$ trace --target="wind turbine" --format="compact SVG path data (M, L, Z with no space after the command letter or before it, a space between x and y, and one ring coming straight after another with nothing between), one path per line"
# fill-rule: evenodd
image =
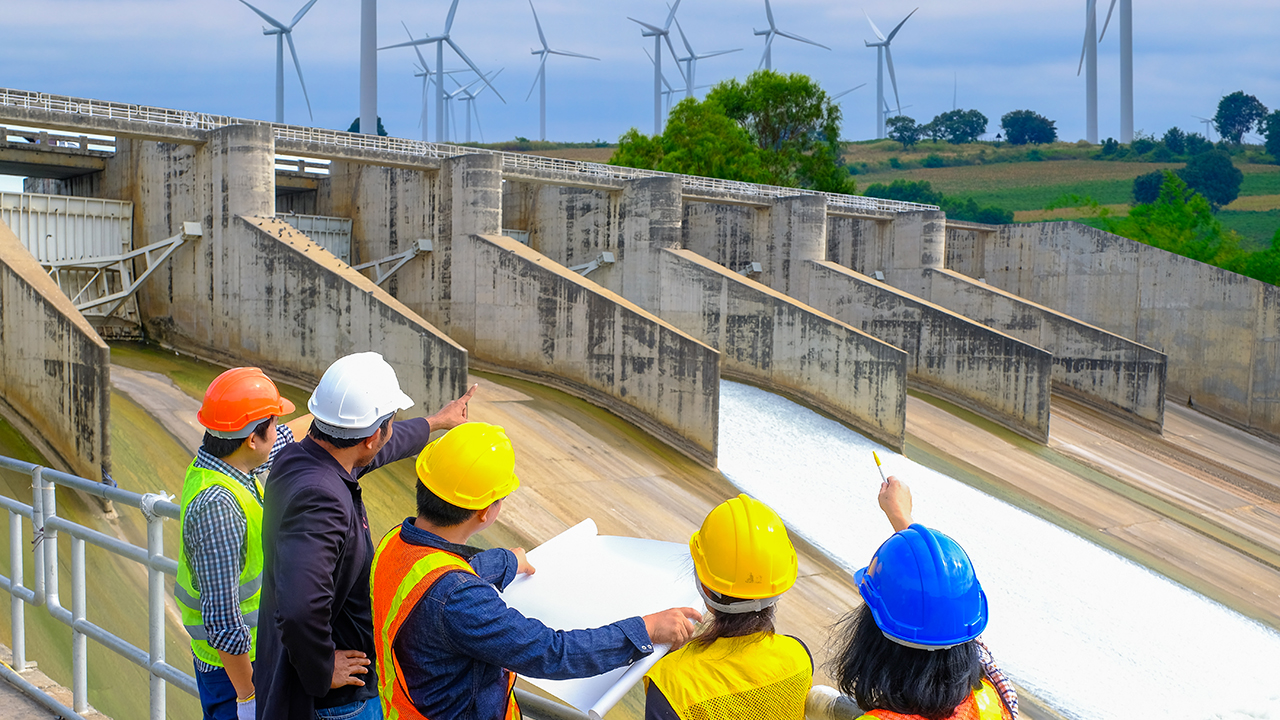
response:
M273 27L263 29L263 35L277 35L276 88L276 122L284 124L284 69L283 48L285 41L287 41L307 105L310 118L314 121L297 53L292 37L292 29L318 0L310 0L293 18L287 26L273 18L244 0L239 0Z
M461 94L462 96L460 101L465 104L466 110L467 125L465 142L471 142L471 120L473 114L480 132L481 140L483 143L483 132L480 126L479 115L475 105L475 101L484 91L488 86L481 87L478 91L471 91L476 83L473 82L462 89ZM495 78L503 71L501 67L498 71L491 73L489 80Z
M831 97L831 99L833 102L855 91L860 88L865 86L868 83L863 83L859 85L849 89L843 91Z
M443 34L389 46L379 49L389 49L401 47L415 47L435 43L437 52L435 86L437 125L437 142L444 142L445 110L444 76L443 65L444 45L448 44L454 51L505 104L505 99L489 82L487 78L451 38L450 33L459 0L454 0L448 13Z
M1212 141L1212 136L1211 129L1215 121L1210 118L1205 118L1193 115L1195 118L1205 125L1205 136L1206 140Z
M1121 106L1121 143L1132 143L1133 135L1133 58L1132 35L1132 0L1119 0L1120 16L1119 20L1121 77L1120 78ZM1112 0L1098 43L1104 37L1113 12L1116 7L1117 0Z
M665 113L669 114L672 108L674 95L680 92L686 91L688 89L680 89L673 87L666 77L664 72L662 78L662 82L665 88L662 92ZM653 57L646 48L644 51L647 57L653 62ZM708 85L694 87L694 89L705 89L711 87Z
M1096 18L1096 0L1087 0L1085 30L1082 52L1077 74L1078 77L1082 70L1086 70L1086 140L1092 144L1098 144L1098 131L1097 84L1098 80L1097 53L1098 40Z
M686 70L684 74L686 83L686 97L693 97L696 86L695 82L697 61L700 60L741 51L741 48L735 49L714 51L700 55L695 52L677 20L675 24L688 54L686 58L676 58L677 63L685 63Z
M790 33L779 30L776 26L769 0L765 0L766 10L769 26L767 30L752 30L756 36L766 36L765 47L760 66L768 70L772 70L771 57L771 46L775 36L780 36L830 50L827 46Z
M532 94L534 87L539 88L540 102L540 140L546 141L546 65L549 55L557 55L595 60L599 61L599 58L566 51L551 49L548 44L531 0L530 6L533 13L540 41L542 45L542 50L531 50L532 55L542 55L539 70L534 84L526 98L526 102Z
M884 93L883 78L886 62L892 84L899 113L901 112L900 98L898 92L890 47L891 42L906 22L918 9L917 7L903 19L891 32L887 37L881 32L868 15L864 12L871 27L880 42L874 43L864 41L866 47L877 47L877 137L881 139L886 138L885 123L885 114L880 113L879 106L888 107Z
M668 33L681 0L677 0L671 8L664 25L659 27L628 17L628 19L642 26L642 37L654 37L654 51L653 57L655 70L654 81L654 134L659 136L662 132L662 84L664 80L661 69L661 48L664 38L674 60L678 57ZM677 60L677 70L679 65ZM681 74L683 79L683 70Z

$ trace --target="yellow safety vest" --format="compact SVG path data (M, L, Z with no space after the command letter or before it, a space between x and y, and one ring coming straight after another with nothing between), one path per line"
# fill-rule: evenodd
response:
M217 651L208 642L208 635L203 622L200 594L194 585L190 560L187 556L183 539L187 509L198 494L213 486L224 487L235 498L246 519L246 529L243 565L239 579L239 598L241 616L251 632L250 661L256 658L256 642L263 569L262 528L262 503L238 481L220 472L196 467L193 463L188 469L182 492L178 569L173 593L179 607L183 624L191 638L193 654L202 661L218 667L224 666ZM263 489L255 477L259 497Z
M759 633L737 638L722 638L707 646L691 643L661 659L645 676L646 686L654 682L682 720L743 720L747 718L766 718L781 720L803 720L805 700L812 683L812 660L803 645L793 637L769 633Z

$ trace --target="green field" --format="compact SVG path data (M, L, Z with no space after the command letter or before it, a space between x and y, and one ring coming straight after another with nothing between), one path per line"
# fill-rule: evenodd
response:
M1261 212L1241 212L1225 210L1219 212L1218 217L1224 226L1239 233L1245 239L1241 246L1247 250L1253 251L1267 249L1280 226L1280 209Z

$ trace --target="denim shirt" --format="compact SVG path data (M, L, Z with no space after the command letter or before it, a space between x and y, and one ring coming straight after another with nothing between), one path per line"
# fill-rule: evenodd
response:
M446 550L467 559L476 573L450 572L440 578L411 611L393 643L403 686L420 712L434 720L497 720L503 717L507 702L507 671L531 677L562 679L594 676L628 664L654 650L641 617L632 617L597 629L558 631L507 606L498 592L515 579L518 564L515 555L507 549L484 550L452 543L416 527L410 517L400 526L401 538L407 543Z

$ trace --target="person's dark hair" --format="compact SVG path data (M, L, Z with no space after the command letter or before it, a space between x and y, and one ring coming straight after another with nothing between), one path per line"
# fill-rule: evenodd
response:
M976 641L971 641L951 648L932 651L907 647L888 639L877 626L868 607L864 604L844 618L837 627L839 648L828 666L840 690L853 698L864 711L880 709L938 720L949 717L971 692L981 687L982 672Z
M205 431L202 443L202 449L207 453L218 459L224 459L238 449L241 445L247 441L247 437L240 439L228 439L216 437ZM275 423L275 417L269 417L256 426L252 433L262 440L266 439L270 424Z
M316 423L312 422L308 434L313 440L324 442L332 446L337 449L344 449L353 447L363 442L373 435L373 433L363 438L336 438L324 432L318 428ZM376 434L380 436L388 430L390 423L394 415L388 417L379 426Z
M774 633L775 604L759 611L744 613L724 613L711 609L707 609L711 620L704 630L690 640L693 644L705 647L722 638L740 637L763 632L769 634ZM720 604L731 604L742 599L708 592Z
M416 486L417 494L417 503L418 515L438 527L453 527L461 524L474 515L477 511L462 508L447 502L440 498L427 488L420 480Z

